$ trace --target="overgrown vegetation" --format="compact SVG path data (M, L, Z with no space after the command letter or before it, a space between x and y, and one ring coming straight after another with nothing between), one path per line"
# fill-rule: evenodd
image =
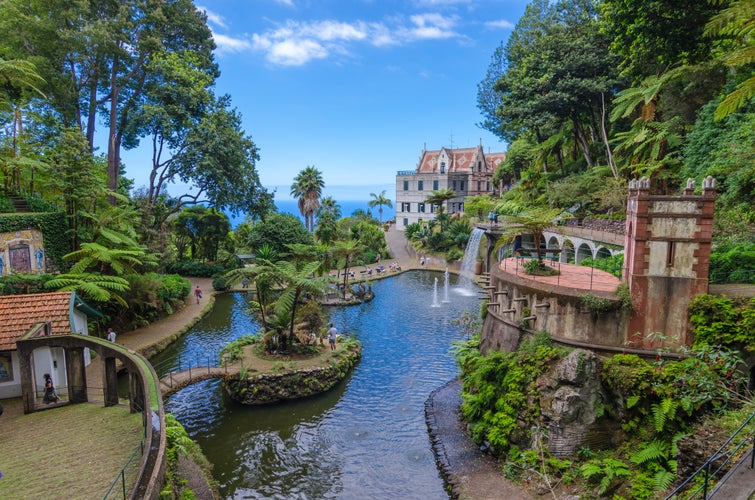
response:
M184 428L171 413L166 413L165 417L166 429L166 469L164 485L159 495L160 500L185 499L192 499L197 498L195 494L187 485L186 478L181 476L179 469L179 461L181 457L196 462L204 473L210 487L215 488L211 478L211 465L201 451L199 447L189 436Z
M619 354L602 360L600 374L603 387L612 397L606 407L595 410L598 419L611 419L623 429L622 437L614 450L594 450L584 447L573 457L558 459L549 454L546 424L541 417L536 381L567 353L551 346L547 333L543 332L522 343L517 351L511 353L491 352L486 358L477 350L478 338L456 344L456 357L462 370L463 386L462 416L468 422L472 438L500 458L504 474L511 479L553 491L593 491L594 495L637 499L654 498L668 489L677 479L677 441L686 434L694 433L702 417L738 411L743 405L752 405L751 395L747 390L747 376L739 370L742 360L736 351L720 347L701 346L686 351L678 361L659 357L654 361L647 361L635 355ZM723 432L731 432L739 424L733 420Z

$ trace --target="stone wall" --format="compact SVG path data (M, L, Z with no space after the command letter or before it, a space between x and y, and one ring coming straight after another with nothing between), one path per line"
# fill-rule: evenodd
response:
M304 369L291 372L279 373L247 374L246 378L231 378L223 380L223 385L231 398L240 403L248 405L257 405L302 398L325 392L333 387L344 378L361 357L361 348L353 351L347 351L345 355L332 364Z
M490 293L491 299L483 326L481 348L484 353L492 349L510 351L516 349L522 334L531 334L545 330L557 341L562 340L580 344L621 348L626 341L626 328L628 314L613 293L592 292L560 286L537 283L537 287L533 286L533 282L501 271L496 268L491 272ZM606 300L606 310L600 312L586 308L581 297L589 293Z
M583 219L577 218L575 219L567 219L565 225L568 227L582 227L593 230L609 232L613 233L624 234L626 229L626 221L623 219L603 219L585 218Z

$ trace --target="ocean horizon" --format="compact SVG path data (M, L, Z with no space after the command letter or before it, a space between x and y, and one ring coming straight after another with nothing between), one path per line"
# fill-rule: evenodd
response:
M374 218L380 219L378 207L372 208L369 207L369 200L349 200L345 201L336 201L341 209L341 217L350 217L355 211L360 209L366 212L371 213ZM279 213L287 213L295 216L304 222L304 218L299 212L297 200L275 200L274 203ZM246 219L246 214L241 214L234 216L231 214L227 214L234 230ZM395 209L383 205L382 221L390 220L395 218Z

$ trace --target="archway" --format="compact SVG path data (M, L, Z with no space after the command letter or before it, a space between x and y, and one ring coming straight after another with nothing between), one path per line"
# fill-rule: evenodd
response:
M575 263L579 263L586 258L592 258L592 250L588 244L582 243L579 247L577 251L576 256Z

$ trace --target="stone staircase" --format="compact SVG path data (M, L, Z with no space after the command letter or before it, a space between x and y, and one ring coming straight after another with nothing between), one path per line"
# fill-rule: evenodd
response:
M31 213L32 211L28 203L25 198L19 195L6 192L2 192L11 202L13 206L13 211L16 213Z

